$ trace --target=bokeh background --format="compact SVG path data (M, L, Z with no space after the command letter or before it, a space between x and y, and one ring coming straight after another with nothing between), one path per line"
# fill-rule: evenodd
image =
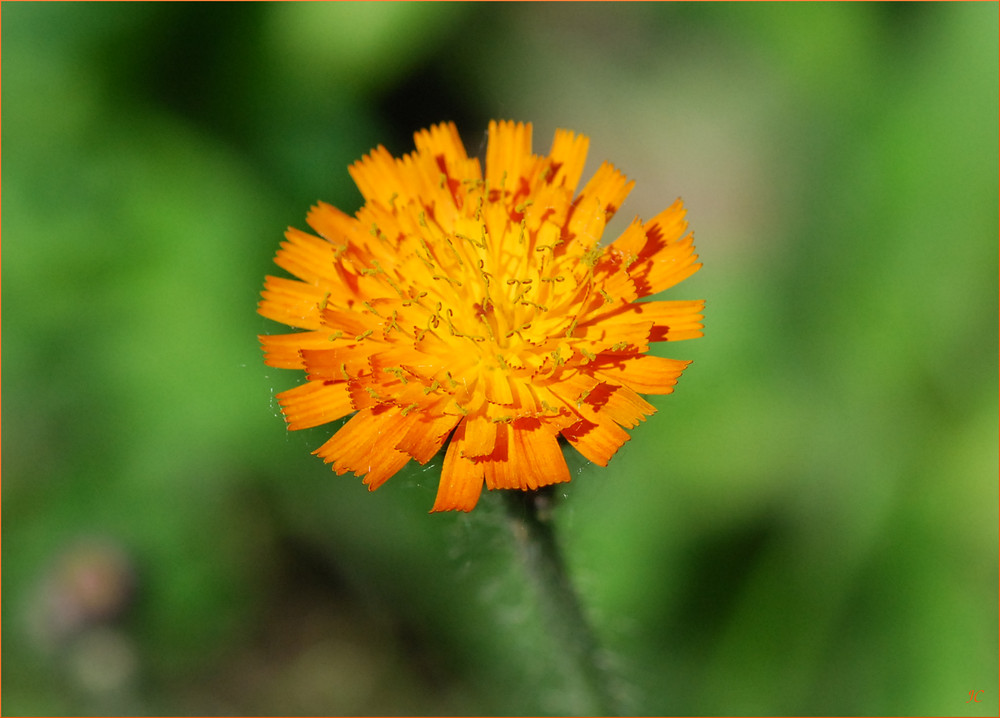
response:
M3 244L3 710L4 714L574 714L594 711L524 580L497 495L486 495L472 515L429 515L441 461L408 470L371 495L354 476L337 477L310 453L330 430L287 433L273 397L301 377L262 365L256 334L284 330L254 314L258 293L286 225L304 227L307 208L321 198L353 213L361 203L345 167L379 142L398 155L412 149L412 131L441 120L456 120L471 153L483 152L490 117L534 121L536 152L547 152L554 128L567 127L591 136L591 169L608 158L638 183L616 221L650 217L682 195L706 266L668 298L707 298L706 337L662 350L696 362L605 470L570 456L575 479L562 489L555 519L573 575L631 714L998 715L998 4L867 4L4 3L2 16Z

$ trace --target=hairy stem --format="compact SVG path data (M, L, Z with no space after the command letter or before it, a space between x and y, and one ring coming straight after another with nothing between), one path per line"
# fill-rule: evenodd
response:
M555 493L552 486L534 491L505 491L511 528L516 539L519 551L542 604L543 616L556 638L564 648L566 655L591 691L599 713L606 715L620 715L619 701L612 687L612 678L602 659L599 642L586 616L578 594L569 577L565 561L559 546L552 521Z

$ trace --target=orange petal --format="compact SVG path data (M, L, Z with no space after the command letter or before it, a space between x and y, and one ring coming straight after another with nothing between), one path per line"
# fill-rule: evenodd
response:
M334 268L338 250L342 247L294 228L290 228L285 233L286 241L281 243L281 247L275 257L275 263L290 273L310 284L319 285L323 284L340 283Z
M617 239L608 246L605 251L606 256L610 257L619 262L627 269L638 259L647 242L647 238L642 223L639 219L635 219Z
M364 482L373 491L402 468L410 459L409 455L395 448L382 437L396 435L406 430L407 424L416 418L406 419L396 407L390 407L383 410L364 409L358 412L332 437L313 453L323 458L325 463L332 463L335 471L340 474L350 471L359 476L366 475Z
M675 341L703 336L702 314L704 300L695 301L662 301L636 302L616 308L588 321L588 329L587 338L595 341L601 338L602 332L610 337L621 336L621 341L626 341L638 348L646 342L635 340L635 336L645 328L647 334L642 338L651 341Z
M320 306L325 304L328 293L319 287L296 280L267 275L261 301L258 306L258 313L265 317L296 328L309 329L318 329L320 325Z
M574 202L574 209L566 230L572 235L581 235L593 220L592 214L596 207L600 212L600 228L602 232L604 223L614 215L621 206L634 184L610 164L605 161L598 169L594 176L590 179ZM591 245L600 238L599 233L590 244Z
M667 208L644 224L644 230L647 236L648 246L644 255L663 246L667 246L679 240L688 226L685 209L682 200L678 198ZM648 257L643 255L643 259Z
M358 220L334 206L324 202L320 201L308 211L306 220L310 227L335 246L345 245L364 237L367 232L367 228L361 226Z
M605 384L601 384L587 395L585 403L597 411L611 418L618 424L624 427L633 428L647 417L655 413L657 409L628 387Z
M408 191L406 184L402 182L396 167L396 160L386 148L380 145L372 150L349 167L348 171L363 196L368 203L378 203L385 207L390 207L394 198Z
M302 349L325 349L330 347L329 332L323 331L314 331L275 335L258 335L265 355L265 363L270 366L291 369L305 369L306 365L302 357Z
M652 260L641 266L640 271L632 276L640 296L648 296L665 290L679 283L695 273L701 268L703 264L697 262L698 255L694 253L693 242L693 236L690 236L672 247L659 258Z
M307 373L307 377L311 380L324 380L329 379L344 380L369 371L370 364L368 358L378 347L377 343L366 341L356 343L335 345L324 349L315 350L303 349L301 353Z
M526 419L515 422L502 424L498 426L496 450L493 454L480 460L483 467L486 486L490 489L510 489L533 490L542 486L570 480L569 472L556 436L548 426L532 419Z
M556 483L566 482L570 480L570 473L556 434L552 432L543 424L533 429L518 429L519 422L515 422L512 428L515 461L521 474L520 489L531 489Z
M632 352L648 350L649 337L654 329L653 321L635 321L632 313L633 321L623 321L617 316L610 319L600 318L592 324L586 326L582 337L590 347L590 352L595 353L615 347L615 351L627 351Z
M680 199L643 226L646 241L637 259L628 269L640 296L647 296L664 290L678 283L698 270L702 265L696 264L697 256L694 251L693 234L683 235L688 225L684 219L685 213Z
M620 360L610 355L601 355L594 369L594 375L600 379L626 386L637 392L645 394L667 394L672 392L679 376L691 362L648 355L643 355ZM605 357L609 358L607 362L602 361Z
M455 162L467 159L467 154L455 124L451 122L445 122L414 133L414 144L418 153L427 153L433 157L442 156L446 162Z
M599 380L593 377L589 372L581 370L571 370L560 373L557 381L553 381L547 388L555 395L559 397L564 404L571 407L577 406L586 399L590 392L594 390L599 384Z
M340 419L354 411L346 383L333 381L312 381L278 394L277 398L287 422L289 430L296 430L313 427Z
M510 424L497 424L497 438L493 453L479 460L483 467L485 483L488 489L519 489L524 478L514 459L510 438Z
M605 294L612 299L612 306L616 305L621 302L632 302L636 300L638 296L634 283L626 271L616 271L609 276L604 280L602 288Z
M483 383L483 387L487 400L493 403L508 406L513 403L513 396L508 377L508 372L500 369L488 369L482 372L481 377Z
M534 388L530 381L509 377L509 382L512 393L512 405L519 415L534 415L540 412L542 408L535 394Z
M605 210L606 203L602 197L590 195L581 195L574 203L567 229L569 240L560 248L564 251L575 252L588 252L598 244L603 234L608 216Z
M363 483L368 486L369 491L374 491L386 481L397 473L407 464L411 457L407 453L397 450L390 450L377 455L377 460L374 458L370 460Z
M593 421L584 419L562 431L562 435L572 446L589 460L601 466L606 466L611 458L624 443L629 440L630 435L610 418L597 413Z
M468 458L475 458L493 454L497 442L498 424L483 415L471 416L463 422L465 439L462 451L464 456Z
M508 191L517 190L519 178L528 176L533 159L531 142L532 136L532 124L516 123L509 121L490 121L488 128L488 138L486 158L486 180L489 190L494 191L502 188Z
M547 183L563 187L571 192L575 190L583 171L588 151L589 140L587 136L564 130L557 130L555 134L549 157L550 165L554 170L546 180Z
M463 456L466 422L462 422L456 429L450 442L445 458L435 502L431 511L459 510L468 512L475 506L481 493L484 481L484 471L482 466Z
M421 416L412 424L395 448L407 453L421 464L426 464L438 451L444 443L448 435L458 422L461 417L450 415L443 415L433 418L428 418Z
M640 310L644 318L652 318L656 324L650 336L650 341L675 341L703 336L703 321L704 300L692 301L668 301L639 303Z
M340 332L344 339L354 339L363 335L369 330L375 331L381 328L382 319L364 310L328 307L322 311L321 318L322 326L328 328L332 334Z

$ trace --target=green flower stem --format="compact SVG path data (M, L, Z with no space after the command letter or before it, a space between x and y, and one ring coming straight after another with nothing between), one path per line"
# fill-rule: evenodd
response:
M556 638L564 648L568 659L591 690L599 713L605 715L620 715L619 701L612 686L612 678L602 658L599 642L586 616L578 594L569 577L564 559L559 546L552 521L555 493L552 486L534 491L505 491L511 528L530 579L534 583L542 605L542 614Z

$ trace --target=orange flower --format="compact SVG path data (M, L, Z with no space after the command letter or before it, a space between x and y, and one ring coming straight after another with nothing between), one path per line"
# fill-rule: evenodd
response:
M571 479L559 440L560 436L592 462L605 466L633 429L656 409L639 394L669 394L688 362L648 355L649 343L701 337L703 301L635 301L669 288L699 269L680 199L647 223L636 220L609 246L598 245L605 226L634 184L605 162L577 195L589 139L569 131L557 131L548 157L531 154L531 124L490 122L484 177L478 159L468 157L453 123L441 124L415 134L416 151L397 160L381 145L348 169L366 201L354 218L323 202L311 209L306 221L322 238L291 228L274 261L298 280L267 276L258 312L265 317L305 331L260 337L269 366L305 370L307 382L277 395L290 429L297 430L352 416L316 453L339 474L352 470L373 491L413 458L424 465L448 442L434 510L472 510L485 484L489 489L531 489Z

